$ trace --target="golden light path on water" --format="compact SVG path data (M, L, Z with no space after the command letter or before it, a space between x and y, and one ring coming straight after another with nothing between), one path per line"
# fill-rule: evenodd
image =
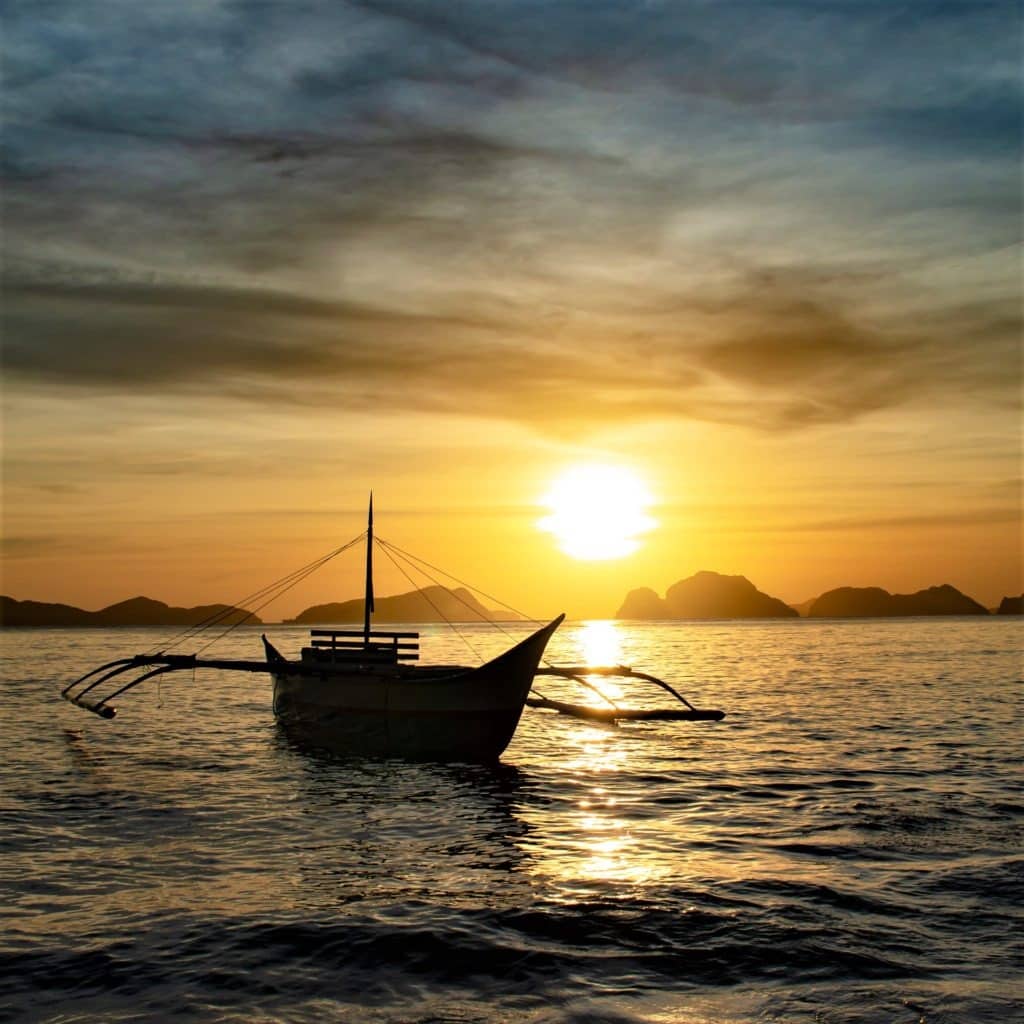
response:
M619 810L619 799L601 781L605 775L617 775L629 769L629 754L622 748L609 743L601 735L589 740L582 733L572 748L566 749L562 768L582 783L563 828L561 843L547 843L545 850L538 850L532 862L532 872L556 880L570 891L606 882L644 884L667 874L668 865L648 857Z
M903 1020L911 1002L927 1020L1015 1020L1011 891L1020 854L1012 725L1019 720L1020 623L991 617L976 620L566 623L549 646L552 663L621 662L665 679L700 706L724 706L726 721L709 726L641 721L616 728L529 708L499 766L337 758L296 744L274 723L267 681L212 670L128 693L116 720L100 720L58 700L68 669L155 644L155 630L11 631L0 657L8 686L11 757L0 790L0 836L8 893L0 942L16 1010L33 1019L137 1019L141 997L152 1012L192 1005L188 1020L401 1020L699 1022L812 1021ZM272 625L236 630L217 653L250 658L264 628L289 653L308 642L305 628ZM456 662L463 642L435 625L419 626L433 663ZM626 679L621 706L665 706L667 695L641 681ZM465 628L486 658L508 647L505 632L471 624ZM539 686L553 697L579 703L598 699L571 681L545 677Z
M578 636L578 642L582 651L584 664L598 666L608 666L620 664L623 656L623 648L621 634L614 621L606 620L588 620L581 624Z
M564 882L610 882L641 885L671 875L671 863L660 857L650 857L650 847L639 840L619 810L619 799L600 782L602 777L629 773L631 755L624 745L615 742L615 727L579 730L573 737L574 746L565 752L564 768L586 785L586 791L578 800L567 829L566 842L556 850L549 847L537 861L539 872ZM580 623L576 636L583 664L597 666L616 666L624 661L622 631L613 620L591 620ZM625 696L624 689L613 677L592 675L587 680L616 703ZM598 694L590 690L579 689L579 701L594 706L607 706Z

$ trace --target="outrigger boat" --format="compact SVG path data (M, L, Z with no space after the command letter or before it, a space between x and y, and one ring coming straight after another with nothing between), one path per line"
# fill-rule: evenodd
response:
M671 720L720 721L725 712L697 709L661 679L626 667L539 667L546 645L565 617L560 615L482 666L408 664L419 659L418 632L373 630L373 553L375 542L387 552L401 550L374 537L372 494L366 533L312 565L316 567L366 537L366 576L363 629L312 629L310 645L302 648L299 659L287 659L263 634L264 660L202 658L197 654L146 653L115 660L93 669L64 688L61 696L77 706L110 720L118 711L111 701L148 680L169 673L203 668L269 674L273 682L273 711L288 734L306 743L343 754L452 762L497 760L510 742L526 705L577 717L613 723L622 720ZM585 677L594 675L638 677L654 683L676 697L683 706L672 709L620 709ZM552 700L531 689L538 674L573 679L598 692L611 706L598 708ZM313 570L307 567L283 580L290 586ZM139 670L143 673L122 684L123 676ZM213 625L207 621L185 635Z

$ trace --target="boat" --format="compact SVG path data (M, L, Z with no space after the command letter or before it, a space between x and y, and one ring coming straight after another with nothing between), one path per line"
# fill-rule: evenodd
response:
M273 712L288 736L306 745L344 755L452 762L495 762L511 742L525 707L541 708L572 716L614 724L620 720L721 720L723 711L697 709L665 682L627 667L540 666L548 642L565 617L561 614L483 665L419 665L419 633L374 629L373 553L375 542L372 493L365 533L311 565L315 568L365 537L366 545L363 629L313 628L297 659L289 659L263 634L263 660L204 658L199 653L171 654L164 650L117 659L89 671L61 690L64 699L107 720L118 714L112 701L140 684L166 673L204 668L268 674L273 682ZM621 675L647 679L676 696L684 708L657 711L621 709L601 693L609 708L597 708L549 699L532 688L538 674L575 680L600 694L587 675ZM306 567L278 582L287 588L313 570ZM191 637L211 625L202 622L184 634ZM259 593L281 594L277 583ZM143 672L122 684L125 674ZM245 621L238 618L228 631Z
M354 637L348 630L313 630L312 646L303 648L299 665L315 672L295 671L296 666L280 656L264 637L268 658L273 665L273 711L289 733L315 746L366 756L396 756L418 760L495 761L506 748L516 730L545 647L564 616L559 617L486 664L473 668L458 665L422 667L409 665L400 660L413 654L416 634L372 632Z

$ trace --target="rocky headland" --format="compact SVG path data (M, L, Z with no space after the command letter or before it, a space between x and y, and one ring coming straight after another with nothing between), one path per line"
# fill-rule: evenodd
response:
M790 618L799 616L822 618L943 616L988 615L989 609L949 584L930 587L911 594L893 594L879 587L839 587L804 602L790 605L760 591L744 576L729 576L707 571L702 571L669 587L664 599L647 586L629 591L615 618L634 620L733 618ZM1004 597L996 613L1003 615L1024 614L1024 595Z
M708 571L702 571L671 586L662 600L651 588L639 588L629 593L615 616L620 619L705 619L728 618L794 618L799 612L782 601L761 592L744 576L728 576Z

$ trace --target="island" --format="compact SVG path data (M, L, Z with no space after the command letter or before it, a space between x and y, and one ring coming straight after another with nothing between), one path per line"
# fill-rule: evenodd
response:
M191 626L215 618L226 626L244 622L248 624L261 624L261 619L245 609L225 604L206 605L187 608L170 606L162 602L141 596L126 600L95 611L90 611L64 604L17 600L8 596L0 596L0 625L7 627L92 627L97 628L131 626Z
M761 592L744 576L729 576L705 570L671 585L663 600L651 588L639 588L629 593L615 616L620 619L702 619L735 618L797 618L799 612L784 602Z
M995 613L999 615L1019 615L1024 614L1024 594L1017 596L1009 596L1003 597Z
M374 623L483 622L516 618L511 613L487 610L466 588L450 589L440 585L431 585L420 590L375 599L373 617ZM345 601L316 605L306 609L293 619L285 620L289 625L311 624L362 623L364 616L364 601L362 597Z
M880 587L841 587L826 592L812 602L807 613L808 617L843 618L860 617L938 616L989 615L988 609L949 584L943 584L908 594L891 594Z

